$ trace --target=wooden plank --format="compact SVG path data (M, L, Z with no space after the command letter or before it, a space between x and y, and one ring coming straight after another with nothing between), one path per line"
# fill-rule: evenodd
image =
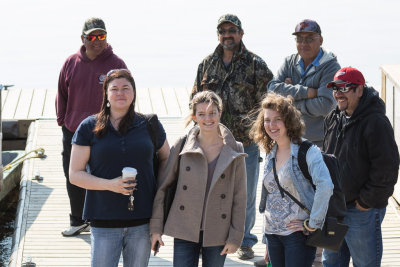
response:
M153 111L153 113L158 114L158 116L165 116L169 114L167 114L166 105L164 99L163 90L162 92L161 88L149 88L148 90L151 103Z
M43 108L43 112L42 117L45 118L56 118L55 105L56 90L52 90L48 89L50 90L46 90L46 96Z
M2 114L2 119L14 119L14 116L15 112L19 99L19 98L21 91L20 89L8 89L8 95L3 107Z
M167 115L170 116L178 117L182 116L181 108L180 108L177 97L176 96L174 88L162 88L162 92L164 97L164 101L166 108Z
M153 111L151 103L149 96L148 89L146 88L140 88L136 90L137 94L137 100L139 103L139 107L138 111L145 114L153 113Z
M43 111L44 106L46 97L46 90L44 89L35 89L33 93L32 100L32 104L31 104L28 116L29 119L36 119L42 117Z
M14 116L14 119L27 119L29 111L32 101L33 90L31 89L22 89L20 95L19 100L17 104Z
M1 104L1 110L3 110L5 102L7 98L9 90L1 90L1 95L2 99Z
M186 117L189 113L189 98L190 96L187 88L174 88L175 92L175 95L178 100L179 106L183 117Z

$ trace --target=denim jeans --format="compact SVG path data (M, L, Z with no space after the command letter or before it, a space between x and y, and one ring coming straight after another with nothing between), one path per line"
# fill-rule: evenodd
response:
M74 133L70 131L64 126L62 126L63 139L62 140L63 145L62 158L64 174L66 178L66 186L69 198L71 211L70 218L70 226L77 226L81 225L85 222L82 218L86 189L77 186L70 183L69 176L69 168L71 152L71 147L72 147L71 143Z
M258 241L257 236L250 233L250 232L254 226L256 218L256 211L255 207L256 199L257 186L259 174L259 165L260 153L258 147L254 142L250 145L244 147L244 152L248 154L248 157L245 158L247 179L247 203L246 212L245 225L244 238L242 242L242 246L246 246L251 247L255 245Z
M146 267L149 261L151 245L149 231L149 224L143 224L145 225L123 228L105 228L91 227L91 267L117 267L122 251L123 259L123 267Z
M222 256L220 254L224 247L222 246L202 247L202 231L199 237L200 241L196 243L176 238L174 240L174 244L173 267L197 267L199 260L200 250L201 248L202 262L202 267L223 267L226 258L226 254Z
M339 252L335 252L328 250L323 250L323 263L324 267L345 267L349 266L350 256L352 259L354 267L377 267L381 265L382 254L383 250L382 239L381 224L384 218L386 212L386 208L380 209L371 209L367 211L360 211L354 205L346 207L348 208L344 223L348 225L349 229L346 235L342 246Z
M299 267L311 267L315 257L316 249L317 248L305 245L306 237L302 232L298 231L287 236L275 235L266 234L267 244L270 261L272 266L277 267L290 267L294 266Z

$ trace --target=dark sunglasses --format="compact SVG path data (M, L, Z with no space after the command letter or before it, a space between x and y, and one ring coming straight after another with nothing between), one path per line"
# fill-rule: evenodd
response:
M352 89L355 90L357 88L358 84L350 83L346 83L348 84L344 84L344 86L340 86L334 85L332 87L333 92L337 93L339 91L343 93L347 93L348 92Z
M118 71L124 71L128 73L130 76L131 74L131 72L127 69L113 69L109 71L106 75L108 77L114 73Z
M97 39L96 38L101 41L105 40L107 36L107 34L102 34L98 35L84 35L84 38L89 41L92 42L93 42Z
M231 28L227 30L225 29L218 29L218 34L220 35L231 34L235 34L239 32L240 30L236 28Z

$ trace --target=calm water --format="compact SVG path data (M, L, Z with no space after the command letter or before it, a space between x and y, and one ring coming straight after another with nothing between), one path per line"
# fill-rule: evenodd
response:
M286 56L296 51L294 39L291 34L299 21L305 18L311 18L317 20L321 27L324 40L323 46L336 54L341 65L357 67L364 73L367 81L372 85L380 85L381 79L379 67L383 64L400 64L399 34L400 24L400 0L330 0L326 1L314 0L299 1L295 0L252 0L245 3L241 0L206 0L198 1L174 0L122 1L117 5L107 0L55 0L2 0L0 4L0 30L1 34L0 65L0 83L13 84L18 88L57 88L58 75L61 67L67 57L78 50L81 43L80 36L83 23L87 17L98 16L105 20L108 32L108 40L112 45L116 54L124 60L133 73L138 88L167 87L192 87L198 65L203 58L214 50L217 44L216 25L218 17L226 13L236 13L241 20L245 34L243 38L246 47L263 58L275 74Z
M7 198L2 201L3 204L0 205L0 267L8 266L8 262L11 252L12 239L14 230L14 226L15 218L18 202L19 191L19 187L11 191L7 197Z

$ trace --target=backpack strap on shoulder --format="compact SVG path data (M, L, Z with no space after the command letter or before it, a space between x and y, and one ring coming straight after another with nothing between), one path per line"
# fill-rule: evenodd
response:
M309 172L306 157L307 152L309 149L313 144L311 141L307 140L305 140L300 144L298 154L298 162L300 169L305 177L313 186L315 190L315 186L312 181L312 178Z
M158 143L157 145L158 127L158 118L156 114L147 114L149 115L144 115L146 119L147 128L149 132L154 148L154 151L157 151Z

